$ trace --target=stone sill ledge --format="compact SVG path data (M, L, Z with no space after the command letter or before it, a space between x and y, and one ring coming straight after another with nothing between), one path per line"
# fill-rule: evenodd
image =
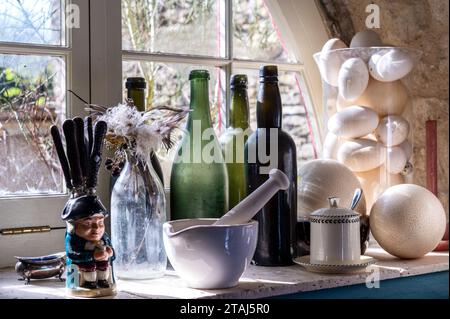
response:
M367 276L378 270L380 280L391 279L443 271L449 271L449 252L432 252L422 258L413 260L400 260L390 255L380 248L369 248L366 255L376 258L379 262L367 268L366 272L357 274L333 275L312 273L297 265L285 267L262 267L250 266L243 275L238 286L233 288L220 290L200 290L188 288L174 271L170 271L162 278L144 281L129 281L119 280L117 284L120 292L113 298L128 299L140 299L144 298L165 299L175 298L190 299L208 298L225 299L251 299L277 296L315 290L339 287L365 283ZM0 270L0 299L11 298L51 299L64 298L64 284L57 279L41 280L33 280L30 285L24 285L24 281L17 281L18 275L10 268Z

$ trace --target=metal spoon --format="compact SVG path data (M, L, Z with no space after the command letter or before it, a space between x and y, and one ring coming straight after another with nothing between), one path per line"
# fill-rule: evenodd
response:
M356 207L362 196L363 191L362 190L361 188L356 188L351 203L350 209L352 210Z

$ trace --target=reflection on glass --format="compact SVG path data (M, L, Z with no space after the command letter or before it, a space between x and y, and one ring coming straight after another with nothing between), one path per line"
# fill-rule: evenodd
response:
M196 69L205 69L209 71L211 77L209 84L211 115L214 127L218 135L222 130L223 114L219 111L224 109L224 72L219 68L179 63L161 63L149 62L123 61L123 84L127 77L137 76L144 77L147 82L146 103L148 108L155 106L163 106L188 107L190 102L190 86L188 77L191 70ZM160 154L163 173L165 181L165 185L170 185L170 177L172 161L177 149L178 143L171 148L170 153L161 152ZM183 130L179 130L176 138L179 142ZM179 127L184 130L185 121ZM124 98L126 97L124 87Z
M122 47L126 50L167 53L198 55L218 57L224 57L225 50L224 41L224 0L156 0L152 1L142 0L122 0Z
M264 0L233 0L233 52L234 58L242 59L287 62L296 62L294 57L287 49L276 24L272 18Z
M283 107L283 118L282 123L283 129L291 135L295 142L297 147L297 166L300 167L304 163L309 160L317 158L314 142L314 132L312 128L314 119L312 114L308 113L308 109L305 106L304 96L306 92L302 91L299 81L300 75L296 72L287 72L279 71L279 86ZM250 125L252 130L256 130L256 107L258 83L259 83L258 70L244 69L234 69L232 73L236 74L240 73L247 74L248 78L248 93L250 108Z
M27 56L0 54L0 196L51 194L64 192L63 177L49 131L50 126L56 123L60 124L65 115L65 63L62 57L44 56Z
M56 45L60 46L65 45L65 33L63 20L64 14L64 0L0 0L0 41L25 43L47 45Z

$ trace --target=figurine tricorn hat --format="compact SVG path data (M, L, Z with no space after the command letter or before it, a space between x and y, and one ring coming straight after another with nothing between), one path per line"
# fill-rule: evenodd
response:
M105 217L108 217L108 212L99 199L98 196L92 195L84 195L76 198L69 199L64 208L61 216L63 220L75 220L83 218L97 214L101 214Z
M69 200L64 208L61 216L63 220L71 220L86 217L97 213L108 214L105 208L95 194L97 183L98 173L102 158L102 147L107 129L107 125L105 121L96 121L94 129L91 117L82 118L76 117L77 118L65 120L62 126L65 138L67 153L64 149L59 129L55 125L51 127L51 133L65 179L67 188L71 191L72 196Z

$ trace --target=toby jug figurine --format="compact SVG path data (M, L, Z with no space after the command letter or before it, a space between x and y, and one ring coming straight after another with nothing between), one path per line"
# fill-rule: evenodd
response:
M67 259L66 287L68 295L83 297L96 297L112 295L116 293L116 288L112 263L115 257L111 241L105 231L105 219L109 214L96 194L97 179L101 161L103 141L108 127L104 121L97 121L94 127L90 117L83 119L78 117L73 119L67 119L62 126L66 143L66 153L64 149L59 129L55 126L51 127L51 132L64 175L67 187L71 195L62 212L61 217L67 224L65 244Z

